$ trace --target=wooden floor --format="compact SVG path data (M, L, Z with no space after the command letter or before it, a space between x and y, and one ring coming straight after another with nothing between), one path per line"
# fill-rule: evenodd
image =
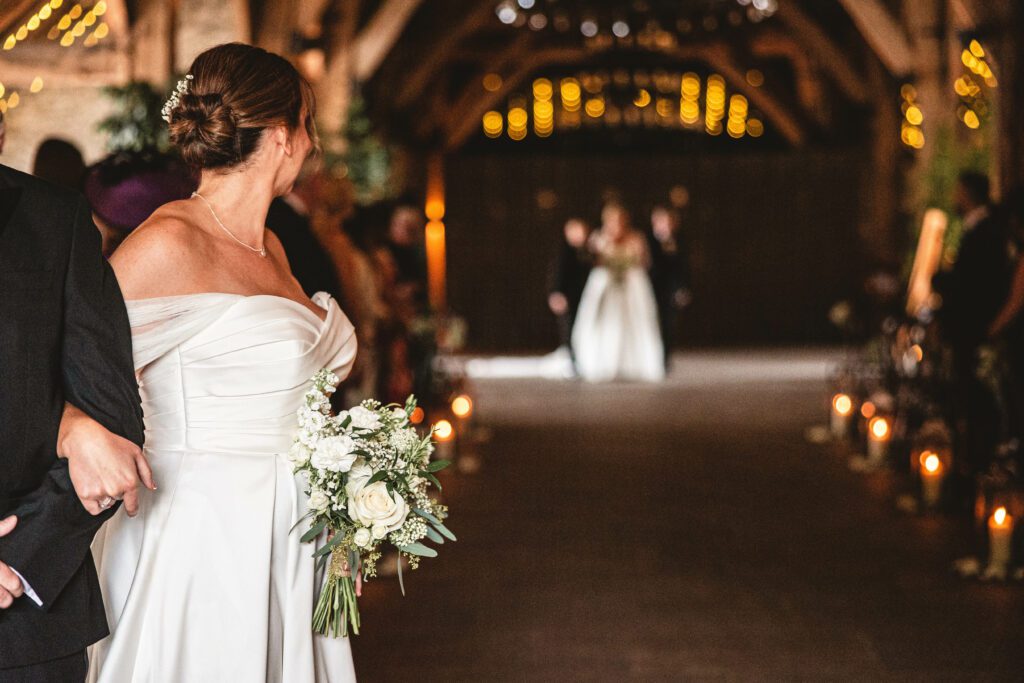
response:
M481 470L475 474L451 473L444 480L458 542L406 578L407 598L401 597L394 579L375 580L363 600L364 631L353 644L360 681L1005 680L1024 680L1024 585L988 585L958 580L948 571L951 560L975 550L968 525L952 517L907 517L894 509L890 479L852 474L838 453L804 442L804 430L824 416L823 355L811 353L693 354L680 358L670 381L657 387L621 385L595 387L568 381L517 379L477 381L478 417L493 435L480 449Z

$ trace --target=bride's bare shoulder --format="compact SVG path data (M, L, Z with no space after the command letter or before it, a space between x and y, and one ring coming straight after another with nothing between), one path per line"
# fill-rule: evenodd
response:
M176 291L180 282L186 279L193 270L198 254L196 248L200 235L190 220L190 214L185 202L177 201L162 206L127 237L110 258L110 263L115 272L125 298L130 299L160 296L169 291Z

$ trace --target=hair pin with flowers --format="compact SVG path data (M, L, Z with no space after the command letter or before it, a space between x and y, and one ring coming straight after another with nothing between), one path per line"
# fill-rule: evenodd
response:
M174 91L164 105L161 111L162 117L167 123L170 123L171 113L178 104L180 100L180 96L188 92L193 76L192 74L186 74L183 79L179 80Z

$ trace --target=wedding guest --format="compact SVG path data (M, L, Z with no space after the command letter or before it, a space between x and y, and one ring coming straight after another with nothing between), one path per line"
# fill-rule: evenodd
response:
M287 256L293 273L307 296L313 296L316 292L325 291L340 302L344 301L337 268L314 233L311 218L311 207L302 191L303 183L308 181L305 177L300 179L294 188L287 194L272 201L267 218L267 225L279 238Z
M691 275L688 246L681 231L681 219L678 212L663 206L656 206L651 213L650 247L652 261L651 278L657 300L660 326L667 365L675 341L679 313L690 304L692 297L690 286Z
M427 280L426 259L423 241L424 237L424 222L421 211L411 202L401 202L392 211L385 239L380 248L388 254L396 269L395 278L396 294L407 299L417 311L426 309L427 297L426 284Z
M941 296L942 304L938 316L942 331L953 351L954 410L966 424L966 458L961 460L970 470L969 474L984 468L995 448L995 409L991 393L976 377L977 350L987 337L989 328L1006 298L1010 280L1009 239L1003 223L997 220L991 211L989 180L984 174L968 171L960 174L955 190L954 201L957 212L963 222L964 233L956 260L951 269L937 273L933 280L933 288Z
M150 151L146 152L122 152L110 155L87 169L83 190L92 211L94 221L101 234L103 255L108 258L129 233L144 222L156 209L168 202L188 198L196 185L187 168L176 158Z
M71 142L58 138L48 138L41 143L37 150L34 158L32 175L62 187L74 190L81 191L86 170L86 166L80 150Z
M588 243L591 233L591 227L580 218L570 218L563 227L563 239L553 267L548 299L548 306L556 318L561 346L568 349L575 366L575 355L572 350L571 337L581 297L593 264L593 258L588 248Z

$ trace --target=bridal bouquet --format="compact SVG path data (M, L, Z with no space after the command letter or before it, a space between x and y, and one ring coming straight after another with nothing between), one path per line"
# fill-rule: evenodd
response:
M332 417L329 399L340 379L328 370L322 370L313 377L313 388L306 393L304 404L298 411L299 429L289 455L296 473L305 474L310 507L304 519L311 519L311 526L301 540L310 543L326 531L329 540L315 552L318 568L327 565L327 578L314 613L313 628L318 634L348 636L349 626L358 635L360 622L357 600L357 579L375 577L377 564L388 545L397 551L398 576L403 595L402 560L406 559L412 569L416 569L422 557L436 557L437 552L423 543L426 538L439 544L456 538L444 524L448 508L427 495L431 486L442 487L434 474L450 464L447 460L431 461L433 446L431 434L421 438L409 419L417 404L413 396L403 406L370 400Z

